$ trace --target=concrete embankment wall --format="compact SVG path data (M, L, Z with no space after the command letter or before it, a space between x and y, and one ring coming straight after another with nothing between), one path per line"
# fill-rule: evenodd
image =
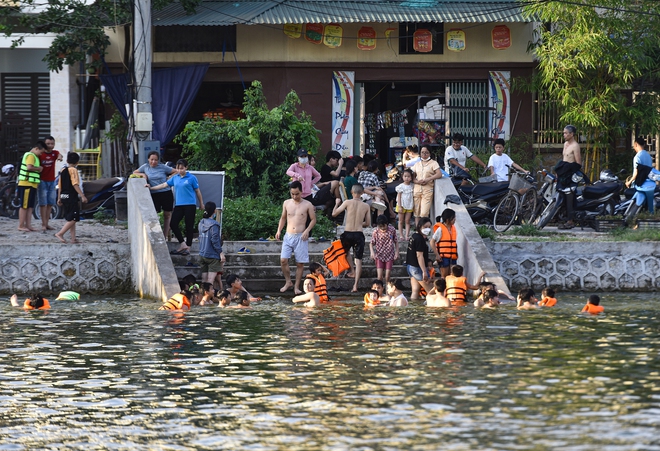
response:
M529 285L537 291L548 285L566 291L655 291L660 289L660 243L656 242L486 242L505 282L514 291Z
M163 232L151 198L150 191L146 188L144 179L140 178L128 179L127 189L128 193L128 226L130 242L130 255L132 283L133 291L138 293L140 297L150 298L165 301L180 290L177 277Z
M130 263L131 254L129 244L114 244L116 243L63 245L59 244L43 244L19 245L3 244L2 255L0 259L0 294L17 293L21 295L35 293L51 296L61 291L70 290L82 293L105 294L132 292Z

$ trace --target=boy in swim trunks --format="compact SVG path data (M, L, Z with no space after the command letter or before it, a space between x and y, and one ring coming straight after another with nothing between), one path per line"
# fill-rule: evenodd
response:
M284 292L293 287L295 294L302 294L299 288L305 265L309 262L308 247L308 237L316 222L316 217L313 205L302 198L302 185L298 180L289 184L291 199L284 201L282 212L275 237L279 241L280 234L286 223L286 232L284 236L280 259L282 272L285 279L285 284L279 291ZM293 254L296 260L296 267L295 286L291 281L291 273L288 261Z
M361 199L364 190L361 184L357 183L351 188L352 199L343 202L339 199L336 199L336 204L332 212L332 216L335 217L345 211L345 230L340 238L343 246L347 253L348 253L352 247L355 261L354 264L348 259L349 264L353 273L355 280L351 292L357 292L362 268L362 262L365 244L365 239L363 231L363 227L371 227L371 221L370 208L368 204L364 203Z

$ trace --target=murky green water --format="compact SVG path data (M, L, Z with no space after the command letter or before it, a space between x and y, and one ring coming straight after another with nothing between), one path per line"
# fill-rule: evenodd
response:
M39 449L102 449L397 450L660 450L660 300L647 296L604 296L605 317L578 316L584 296L559 296L561 308L521 313L510 307L492 311L426 309L418 306L365 312L357 300L313 311L270 299L250 310L228 310L201 307L184 315L158 311L152 302L112 299L74 303L56 302L50 312L26 312L3 305L0 353L0 450Z

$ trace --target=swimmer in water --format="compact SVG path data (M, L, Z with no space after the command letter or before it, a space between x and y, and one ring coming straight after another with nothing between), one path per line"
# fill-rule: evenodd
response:
M537 300L534 292L531 288L524 288L519 291L517 302L517 310L529 310L538 308L536 304Z
M391 279L387 284L387 293L390 297L390 300L387 306L394 307L404 307L408 306L408 301L403 292L404 287L402 281L399 279Z
M367 292L364 297L365 308L371 308L380 305L379 296L379 294L377 290L372 289Z
M34 295L26 299L22 305L19 303L17 294L13 294L10 299L10 302L13 307L21 307L27 310L46 310L50 309L50 305L48 299L43 298L40 294Z
M596 315L604 312L604 307L600 305L600 297L594 294L590 296L587 303L581 312L584 313L590 313L588 314Z
M250 304L250 300L248 299L249 293L246 291L238 291L232 298L232 299L237 305L232 307L235 308L251 308Z
M303 283L303 289L304 293L296 296L292 300L292 302L297 303L304 303L304 306L309 307L317 307L321 305L320 299L318 295L314 290L315 288L315 284L313 279L305 279Z
M487 309L495 309L500 305L499 294L496 290L490 289L485 292L486 302L480 308ZM477 305L477 301L475 301L475 308Z
M446 289L446 282L444 278L439 278L434 280L434 286L429 293L426 298L426 307L450 307L451 305L450 301L446 298L444 294Z
M372 283L371 289L377 291L379 296L378 300L383 304L389 302L390 298L385 292L385 285L383 281L378 279L375 279Z

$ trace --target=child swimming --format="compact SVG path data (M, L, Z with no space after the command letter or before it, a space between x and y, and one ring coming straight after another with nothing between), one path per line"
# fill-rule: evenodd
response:
M315 287L315 283L313 279L305 279L303 286L304 293L296 296L292 300L292 302L297 303L304 303L304 306L309 307L318 307L321 303L318 294L314 292Z
M584 313L590 313L588 314L596 315L604 312L604 307L600 305L600 297L594 294L590 296L585 306L581 312Z

